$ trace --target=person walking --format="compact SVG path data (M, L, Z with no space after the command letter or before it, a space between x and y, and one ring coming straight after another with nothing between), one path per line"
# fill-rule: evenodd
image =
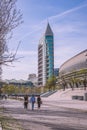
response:
M38 109L40 109L42 102L40 95L37 97L37 103Z
M32 110L34 110L35 98L35 96L33 94L30 99L31 106Z
M27 109L28 107L28 95L25 95L24 98L24 108Z

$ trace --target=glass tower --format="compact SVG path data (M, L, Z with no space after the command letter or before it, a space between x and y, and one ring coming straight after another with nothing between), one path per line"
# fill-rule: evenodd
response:
M46 30L42 38L40 39L38 47L38 85L43 86L45 86L46 83L48 78L50 78L53 74L54 76L54 38L52 30L48 22L46 29Z

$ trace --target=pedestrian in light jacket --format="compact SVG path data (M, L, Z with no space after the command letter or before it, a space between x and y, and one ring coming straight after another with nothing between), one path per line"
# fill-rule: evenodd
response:
M32 110L34 110L35 98L35 96L33 94L30 99L31 106Z

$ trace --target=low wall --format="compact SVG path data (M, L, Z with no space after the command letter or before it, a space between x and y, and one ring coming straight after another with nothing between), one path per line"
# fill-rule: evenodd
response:
M87 93L84 93L84 96L73 95L72 98L74 100L83 100L87 101Z

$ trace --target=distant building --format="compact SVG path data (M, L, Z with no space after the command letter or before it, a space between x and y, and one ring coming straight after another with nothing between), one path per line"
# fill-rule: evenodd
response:
M54 76L56 76L56 78L59 74L59 68L54 68Z
M48 22L46 30L42 38L40 39L38 47L38 85L40 86L44 86L46 83L48 78L52 76L54 73L54 38L52 30L49 24Z
M32 82L34 85L35 86L39 85L38 84L38 79L36 75L37 74L29 74L28 80Z
M33 80L31 79L36 78L36 74L29 74L28 80Z
M34 86L32 82L27 80L21 80L23 79L17 80L13 79L9 80L5 79L7 80L4 80L4 83L11 85L20 86L18 87L22 86L26 86L33 87Z

